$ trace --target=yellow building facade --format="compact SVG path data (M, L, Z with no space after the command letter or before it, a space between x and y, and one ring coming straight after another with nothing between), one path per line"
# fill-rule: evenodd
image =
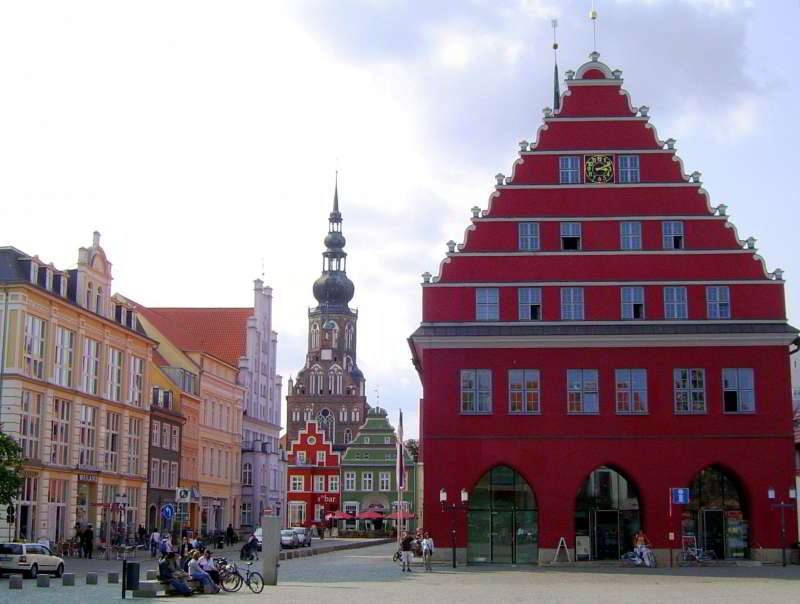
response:
M66 272L11 247L0 248L0 420L3 430L19 442L23 450L23 487L15 503L16 521L13 527L0 525L0 534L24 540L48 539L60 543L74 536L76 526L93 526L96 541L134 536L139 524L145 521L148 453L150 366L154 342L142 332L135 310L121 298L111 295L112 268L100 244L100 234L95 232L91 247L80 248L77 268Z

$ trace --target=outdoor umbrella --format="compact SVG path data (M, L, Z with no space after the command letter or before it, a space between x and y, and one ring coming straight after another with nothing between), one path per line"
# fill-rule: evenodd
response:
M350 520L354 519L354 516L343 511L336 511L325 515L325 519L329 521L332 520Z
M377 520L385 518L384 514L376 511L370 510L356 514L356 518L366 520Z

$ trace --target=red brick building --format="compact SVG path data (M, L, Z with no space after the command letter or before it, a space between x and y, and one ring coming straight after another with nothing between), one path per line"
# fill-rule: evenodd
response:
M462 245L451 243L438 277L423 276L423 322L409 340L422 383L421 424L425 523L446 556L453 513L459 557L471 563L551 561L561 538L579 559L615 559L630 549L633 532L644 529L663 563L669 547L692 541L726 558L776 558L781 544L779 517L772 500L787 499L794 480L789 345L798 334L786 321L782 271L768 272L753 239L741 240L723 205L713 207L697 173L686 176L672 139L661 141L649 120L648 107L634 107L622 86L621 72L611 70L594 55L567 78L559 109L547 109L535 143L522 142L510 177L499 174L487 211L476 208ZM438 499L443 488L452 503L464 488L469 495L468 510L443 513ZM690 488L690 504L669 507L670 488ZM797 534L790 517L787 535Z
M339 510L340 500L340 453L334 451L332 442L327 439L325 432L319 429L316 421L308 421L305 427L299 431L295 440L289 443L288 462L288 526L310 526L321 523L327 513Z

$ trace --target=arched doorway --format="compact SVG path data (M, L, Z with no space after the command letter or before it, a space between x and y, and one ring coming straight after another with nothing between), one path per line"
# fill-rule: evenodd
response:
M498 466L485 473L470 495L467 517L468 523L467 563L512 563L516 564L535 563L538 558L538 514L536 501L533 491L523 477L510 467Z
M618 560L622 554L631 549L633 535L641 528L641 522L638 490L635 484L613 468L604 465L593 470L580 489L577 496L575 518L576 540L576 559Z
M749 525L744 496L741 488L736 479L717 466L711 466L699 472L690 486L690 502L684 507L681 529L684 540L696 540L697 545L705 549L714 551L718 558L746 558L749 553Z

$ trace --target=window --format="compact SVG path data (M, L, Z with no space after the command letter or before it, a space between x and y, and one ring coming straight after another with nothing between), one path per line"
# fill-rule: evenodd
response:
M731 319L730 296L729 288L725 286L711 286L706 288L707 315L709 319Z
M328 476L328 488L329 492L339 492L339 476Z
M352 422L359 422L360 420L360 411L359 409L355 409L353 410L352 411Z
M24 344L24 367L26 375L40 379L44 378L45 348L45 332L46 326L45 321L37 317L30 315L25 315Z
M338 395L342 394L343 380L343 373L340 367L333 365L328 373L328 388L329 394L333 394Z
M97 408L87 405L81 405L80 409L79 424L79 465L93 467L96 465L96 447L97 425Z
M540 412L540 380L539 371L534 369L509 370L509 413L516 414L536 414Z
M51 425L51 438L50 463L58 465L70 465L70 460L69 450L70 432L71 404L72 402L54 397L50 419Z
M326 452L324 451L318 451L316 454L316 463L319 465L325 465L326 461Z
M96 290L96 300L95 311L99 314L103 314L103 293L102 289L99 285Z
M121 414L107 411L106 415L104 465L105 470L115 472L119 471L120 432Z
M518 244L519 250L528 251L538 250L540 248L539 223L533 222L523 222L518 224Z
M561 320L584 320L584 301L583 288L567 287L569 288L561 288Z
M169 488L176 489L178 485L178 462L170 462L170 475Z
M149 486L152 488L158 488L159 483L160 479L160 460L153 458L151 460L151 466Z
M373 488L373 472L363 472L361 476L361 481L362 491L371 491Z
M492 407L491 384L491 371L485 369L471 370L461 370L461 413L491 413Z
M309 393L313 395L318 395L323 394L323 374L321 368L316 365L311 368L309 376Z
M171 447L173 451L179 451L179 430L178 426L173 425L171 428Z
M345 327L345 348L348 350L353 350L353 345L354 329L352 323L348 322Z
M499 292L498 288L476 288L476 320L481 321L497 321L499 318Z
M349 428L345 430L344 435L344 443L347 444L351 442L352 440L352 433L350 429Z
M252 503L241 503L241 512L240 521L241 525L247 526L251 526L253 523L253 512Z
M356 491L356 477L355 472L348 471L344 473L344 491Z
M619 183L637 183L640 181L639 160L639 155L621 155L618 157L619 167Z
M106 396L113 401L122 401L122 351L109 347L108 352L108 378L106 382Z
M662 223L662 240L664 249L684 249L684 234L683 223L678 221L666 221Z
M561 244L562 250L581 250L581 224L576 222L565 222L560 224Z
M289 502L288 506L289 524L291 526L302 526L305 522L305 512L306 504L303 502Z
M315 349L319 348L320 342L320 329L318 323L313 323L310 330L311 342L311 348Z
M530 321L537 321L542 319L541 289L532 287L518 288L518 302L519 306L518 313L519 320Z
M371 441L369 436L365 436L363 440L363 443L366 444L370 444Z
M151 445L157 447L161 447L161 422L158 420L151 420L151 435L152 433L151 441Z
M171 434L170 425L166 423L162 423L161 448L166 449L170 449L170 436Z
M242 486L252 486L253 482L253 469L251 463L246 462L242 464L241 476Z
M296 458L297 464L302 465L306 464L307 457L306 456L306 452L304 451L298 451L296 454Z
M134 475L139 474L140 470L140 457L141 439L143 432L143 420L138 418L129 418L128 443L128 473Z
M100 343L90 338L83 338L83 345L82 370L82 388L83 392L93 395L99 395L100 353Z
M687 291L685 287L664 287L665 319L688 319L687 295Z
M314 476L314 487L313 485L314 492L325 492L325 476L316 475L318 476Z
M130 403L138 407L142 406L143 399L144 379L144 360L136 356L131 356L129 371L129 388L128 399Z
M59 385L69 388L73 387L74 346L75 338L74 332L62 327L57 327L56 331L55 354L55 362L53 374L54 382Z
M642 249L641 224L640 222L620 222L620 247L624 250L635 250Z
M580 183L580 158L577 156L561 156L559 159L559 182L562 184L575 184Z
M594 369L571 369L567 371L568 391L568 412L578 414L584 413L589 414L594 414L599 413L599 398L598 371Z
M616 411L619 414L646 414L648 410L647 407L647 374L645 369L619 369L615 371L615 389Z
M379 491L390 491L391 485L390 476L391 476L390 472L380 472L379 477Z
M674 369L674 405L676 414L706 414L705 389L705 369Z
M644 287L621 287L622 315L622 320L640 320L645 318L644 291Z
M40 393L23 390L21 398L20 431L20 438L19 442L22 457L31 460L39 460L39 451L41 420L41 408L42 396Z
M753 369L746 368L732 369L727 368L722 370L723 384L723 391L724 413L751 413L755 411L754 392L754 384Z
M161 464L161 488L169 488L170 472L170 462L162 459Z

